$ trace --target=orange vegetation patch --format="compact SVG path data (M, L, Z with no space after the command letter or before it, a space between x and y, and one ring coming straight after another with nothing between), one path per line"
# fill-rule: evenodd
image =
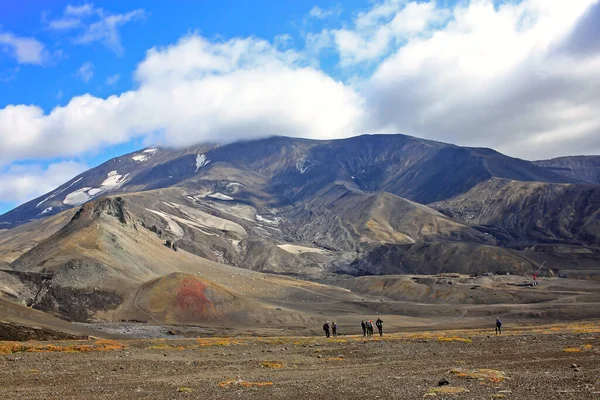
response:
M185 347L181 346L173 346L165 343L163 344L159 344L151 346L146 349L151 350L176 350L180 351L185 350Z
M4 341L0 342L0 354L12 354L17 352L26 351L25 347L22 343L18 342L13 342Z
M586 344L579 347L570 347L563 349L564 352L571 353L579 353L583 351L588 351L593 350L593 346L590 344Z
M221 382L217 385L222 388L230 386L256 387L260 387L271 386L273 385L273 382L250 382L239 379L235 379L237 380L229 380Z
M262 366L260 367L276 369L283 368L284 366L284 364L278 362L272 361L263 361L260 365Z
M457 342L468 343L472 343L472 340L468 338L457 337L455 336L453 337L438 337L437 340L443 342Z
M344 358L342 357L328 357L330 358L326 358L325 361L344 361Z
M582 349L575 347L569 347L571 348L567 348L563 349L564 352L569 353L577 353L582 352Z
M243 340L232 338L197 338L197 345L200 347L225 346L238 345L248 345L248 340Z
M488 369L473 369L467 370L458 368L449 371L454 374L459 378L472 379L497 383L503 382L504 380L508 379L504 372L498 370Z
M10 354L20 352L65 352L76 353L120 350L126 347L117 341L109 340L98 340L98 341L88 344L79 343L62 345L33 343L29 342L24 343L16 342L0 342L0 354Z
M447 394L454 395L463 393L467 393L470 391L467 389L462 387L446 386L440 386L442 387L438 387L430 389L428 393L429 396L434 396L438 394Z

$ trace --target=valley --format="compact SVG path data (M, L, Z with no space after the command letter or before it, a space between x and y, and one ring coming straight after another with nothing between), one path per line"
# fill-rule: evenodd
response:
M349 139L317 141L279 137L221 145L204 144L182 149L149 148L117 158L79 175L55 190L0 217L0 251L0 293L5 306L0 314L8 340L18 325L31 331L31 338L107 334L126 335L131 324L146 324L154 328L130 328L145 336L160 337L172 330L188 336L247 334L261 329L275 335L317 334L324 320L336 320L344 329L369 316L384 316L391 331L422 329L475 328L487 325L497 314L524 325L600 318L600 185L579 180L580 175L505 156L490 149L466 148L399 135L367 135Z

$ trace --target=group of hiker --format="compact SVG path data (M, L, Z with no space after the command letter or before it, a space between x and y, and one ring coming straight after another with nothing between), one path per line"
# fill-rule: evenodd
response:
M333 336L333 337L337 337L338 331L338 326L336 322L331 323L327 320L323 327L326 338ZM370 318L369 320L362 320L361 325L363 333L363 337L372 337L374 331L373 322ZM383 336L383 320L379 317L374 324L377 328L380 336ZM502 323L498 316L496 319L496 326L495 330L497 336L502 334Z
M325 333L325 335L328 339L331 335L332 334L334 338L335 337L337 336L338 328L338 326L336 322L330 323L329 321L325 321L327 322L323 325L323 329Z
M338 326L336 322L331 323L327 320L323 327L326 338L330 338L332 334L335 338L338 333ZM372 337L374 332L373 321L370 319L366 321L362 319L361 325L363 333L363 337ZM374 324L377 328L380 336L383 336L383 320L379 317Z
M373 321L369 319L365 323L365 319L361 321L361 325L363 333L363 337L372 337L373 335L374 330L373 325ZM375 323L375 325L377 328L380 336L383 336L383 320L380 319L382 318L378 318Z

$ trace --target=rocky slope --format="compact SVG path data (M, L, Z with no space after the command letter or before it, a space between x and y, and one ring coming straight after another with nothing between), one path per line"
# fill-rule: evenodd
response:
M600 185L571 185L534 182L521 182L498 179L491 179L478 185L469 191L452 199L431 205L453 219L475 227L495 237L502 243L510 244L514 242L596 247L600 247Z
M489 149L461 147L402 135L366 135L342 140L318 141L278 137L246 142L238 142L223 146L203 145L177 150L158 148L149 148L113 159L74 178L55 190L0 216L0 229L12 227L74 207L101 196L119 193L134 192L174 186L193 187L193 183L220 175L222 179L237 175L246 178L246 191L255 195L267 192L279 206L313 198L325 187L338 182L365 192L384 191L424 204L449 198L463 193L484 180L494 177L525 181L560 182L575 182L576 179L560 175L527 161L511 158Z
M594 184L600 184L600 156L568 156L547 160L535 161L534 164L543 167L550 171L560 175L587 183Z

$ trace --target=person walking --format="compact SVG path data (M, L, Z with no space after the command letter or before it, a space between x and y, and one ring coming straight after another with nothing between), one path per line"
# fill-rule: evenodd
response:
M329 321L325 321L327 322L323 325L323 329L325 333L326 338L329 338L330 336L330 323Z
M367 326L367 335L368 337L372 337L373 333L373 327L372 320L368 320L366 324Z
M384 336L383 335L383 320L382 322L381 318L378 318L375 324L378 330L380 337Z
M502 334L502 330L501 329L502 323L499 318L498 316L496 319L496 330L495 328L496 335Z
M334 321L332 325L332 331L333 337L337 337L337 333L338 329L337 323Z
M363 333L363 337L366 337L367 335L367 326L365 320L362 320L361 323L361 325Z

